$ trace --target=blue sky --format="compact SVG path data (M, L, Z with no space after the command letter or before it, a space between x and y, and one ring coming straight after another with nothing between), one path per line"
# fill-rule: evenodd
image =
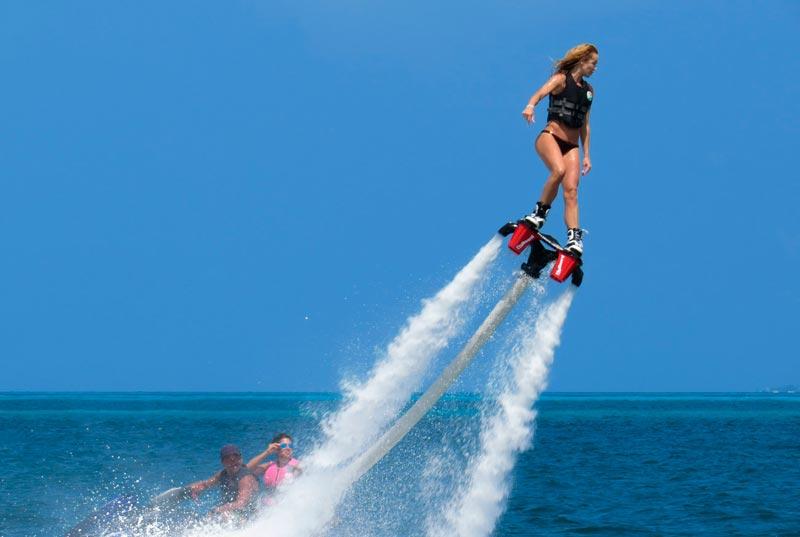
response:
M568 5L539 2L335 2L250 0L222 2L4 2L0 7L0 174L0 236L4 252L0 270L0 390L333 390L353 354L384 344L424 297L435 293L502 224L531 208L546 174L531 145L546 113L540 105L537 126L527 127L519 114L531 93L547 78L551 61L577 42L594 42L601 52L592 117L594 170L581 184L582 225L590 230L586 245L586 280L570 313L551 382L551 390L751 390L800 382L795 334L800 303L797 163L799 64L793 41L800 18L796 2L574 2ZM560 199L548 226L562 235ZM367 351L359 363L368 368L374 355Z

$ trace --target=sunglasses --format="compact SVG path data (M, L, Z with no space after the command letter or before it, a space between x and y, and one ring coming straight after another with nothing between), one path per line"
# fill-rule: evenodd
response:
M283 442L279 444L280 449L292 448L292 444L291 443Z

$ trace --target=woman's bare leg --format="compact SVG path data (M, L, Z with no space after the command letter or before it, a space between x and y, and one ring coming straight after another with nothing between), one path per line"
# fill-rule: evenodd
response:
M553 136L547 133L541 133L536 140L535 144L535 148L538 154L550 172L550 173L544 185L541 196L540 201L550 206L557 195L559 186L564 178L567 168L559 147Z
M565 166L565 173L561 183L565 206L564 209L564 215L565 223L568 229L579 228L578 188L580 180L580 165L579 150L576 148L569 151L563 158Z

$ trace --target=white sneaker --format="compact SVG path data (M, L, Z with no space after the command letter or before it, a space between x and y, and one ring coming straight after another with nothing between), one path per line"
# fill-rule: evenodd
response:
M584 230L577 228L568 229L567 236L567 242L564 248L569 251L578 255L582 255L583 251L583 239Z
M532 213L522 218L529 223L537 230L541 229L545 222L550 209L550 206L542 204L541 202L537 202L537 204Z

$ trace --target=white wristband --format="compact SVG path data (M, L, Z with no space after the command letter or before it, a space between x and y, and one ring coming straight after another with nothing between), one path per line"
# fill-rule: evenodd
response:
M533 106L535 105L529 104L525 107L526 109L531 108L531 109L535 107Z

